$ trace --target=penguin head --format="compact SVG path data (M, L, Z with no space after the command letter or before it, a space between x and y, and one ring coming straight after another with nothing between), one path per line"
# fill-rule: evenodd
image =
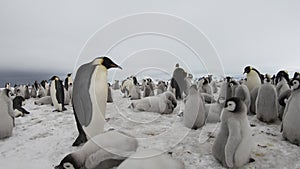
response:
M300 87L300 78L296 78L292 80L291 85L292 90L298 90Z
M54 168L55 169L80 169L81 167L79 163L77 161L73 156L72 154L68 154L60 163L59 165Z
M270 83L271 82L271 78L269 74L265 74L264 77L264 83Z
M252 67L250 66L246 66L244 69L244 73L242 74L248 73L246 74L250 73L251 69L252 71Z
M10 89L3 89L4 94L9 98L11 99L15 98L15 96Z
M231 77L227 76L225 79L225 81L229 83L231 81Z
M295 79L296 78L300 78L300 72L295 72L294 75L293 79L294 78Z
M276 84L282 80L283 79L285 79L289 84L290 81L288 72L286 70L282 70L277 73L275 81L276 81Z
M224 108L230 112L234 113L239 112L240 112L240 111L242 108L242 100L240 100L240 99L236 97L231 97L233 98L230 98L226 100Z
M231 87L239 85L239 83L235 80L231 80L228 85L228 87Z
M67 77L71 77L72 73L68 73L67 76Z
M95 63L98 65L102 65L107 69L113 68L117 68L122 69L122 67L121 67L115 63L109 58L105 56L97 58L94 60L94 64Z
M49 80L53 81L54 80L59 80L59 77L57 76L52 76Z

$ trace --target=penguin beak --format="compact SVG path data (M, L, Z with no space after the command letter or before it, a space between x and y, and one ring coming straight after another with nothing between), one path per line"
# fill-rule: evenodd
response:
M111 64L111 66L110 64L111 68L118 68L122 70L122 67L116 64Z

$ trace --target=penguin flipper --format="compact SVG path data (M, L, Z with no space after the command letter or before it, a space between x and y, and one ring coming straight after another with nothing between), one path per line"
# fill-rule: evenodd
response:
M74 114L76 122L77 127L79 134L78 136L72 145L73 146L79 146L84 143L87 142L87 138L85 133L79 121L76 113L74 109Z

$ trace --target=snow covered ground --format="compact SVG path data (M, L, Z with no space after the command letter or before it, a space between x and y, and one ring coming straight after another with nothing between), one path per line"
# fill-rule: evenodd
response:
M180 102L172 115L162 115L150 112L133 112L128 107L131 101L127 98L122 98L121 91L113 91L114 103L108 103L107 108L106 117L108 122L105 126L105 131L112 128L126 132L138 138L139 142L139 149L156 148L168 152L172 152L172 157L183 161L187 169L212 168L224 168L213 158L211 150L213 142L217 133L218 124L207 124L204 128L196 130L190 130L184 127L182 123L182 117L176 116L179 110ZM34 98L26 101L25 108L32 113L24 117L16 118L16 126L11 137L0 141L0 169L23 169L32 168L30 169L52 168L59 163L66 154L75 151L80 148L71 146L77 135L77 131L71 105L66 107L68 110L64 112L52 112L54 108L49 105L38 106L33 104ZM280 169L285 168L289 169L300 168L300 148L283 140L280 132L280 123L269 125L263 123L257 120L255 116L249 117L250 123L254 125L253 130L253 134L255 142L255 146L251 155L256 161L243 167L246 168L276 168Z

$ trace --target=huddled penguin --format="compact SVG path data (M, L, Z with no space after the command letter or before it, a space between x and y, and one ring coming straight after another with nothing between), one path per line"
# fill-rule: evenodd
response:
M246 85L242 84L240 85L236 88L235 94L235 98L236 97L242 100L246 104L247 110L248 115L250 112L250 108L251 100L249 91Z
M215 103L209 104L205 104L205 108L207 113L206 123L216 123L220 122L220 116L225 103L225 102L224 98L218 98L217 102Z
M157 90L156 94L158 95L167 91L167 86L164 81L159 81L157 86Z
M202 93L208 93L206 94L212 95L213 93L212 94L212 89L209 83L209 80L207 78L203 78L204 80L202 86L201 94Z
M51 80L50 95L52 100L53 106L54 104L55 110L53 111L57 111L61 112L66 110L66 108L64 106L65 97L64 88L61 80L57 76L53 76L50 80Z
M255 105L256 105L256 117L261 121L268 123L272 123L276 121L278 112L278 107L277 103L278 103L277 99L277 95L275 87L271 84L271 80L269 76L266 75L265 78L264 84L262 84L258 91L258 93Z
M24 95L24 99L29 99L30 98L30 94L28 85L26 85L25 88Z
M135 111L140 111L155 112L163 114L168 114L172 113L176 106L177 106L177 102L175 97L173 93L168 91L166 92L165 92L156 96L150 96L145 98L139 99L141 100L136 100L131 103L129 107L133 109Z
M290 92L288 91L291 90L289 85L290 81L288 72L284 70L282 70L277 73L275 81L276 87L276 89L278 97L282 98L287 95L285 94ZM281 121L284 111L285 107L280 104L278 106L278 116Z
M120 87L119 80L115 80L115 82L112 86L113 91L114 90L116 90L120 89Z
M191 129L197 129L202 127L205 123L207 115L205 108L205 104L204 99L198 91L197 87L196 85L192 85L189 90L189 93L187 97L186 98L185 107L183 115L183 120L184 126L185 126Z
M105 121L106 106L108 90L107 89L107 70L111 68L121 68L110 59L104 56L105 57L99 57L88 63L81 65L78 69L74 80L73 87L73 92L72 103L76 122L79 135L73 144L73 146L78 146L83 143L84 143L90 138L103 132Z
M221 85L219 96L219 98L224 98L224 100L225 100L232 97L232 89L230 85L230 83L232 79L232 78L228 76L224 78L224 80Z
M175 88L175 93L176 99L180 99L184 98L182 96L183 92L186 88L185 78L187 77L187 73L183 69L179 67L179 64L176 64L176 67L173 73L173 75L171 81L171 86L174 90Z
M79 150L75 152L69 154L65 157L63 159L58 166L55 167L55 169L110 169L117 166L136 151L138 144L136 139L123 133L113 130L114 131L109 131L105 133L100 134L93 137Z
M250 66L248 66L244 68L244 75L245 73L247 74L247 78L246 85L248 87L250 94L252 90L253 89L257 86L260 86L262 83L261 75L259 71L256 69Z
M300 116L300 109L299 105L300 101L300 79L298 78L297 78L292 80L291 85L292 91L291 95L287 101L282 120L282 127L283 137L289 141L290 142L299 146L300 144L300 122L299 124Z
M238 98L234 97L226 100L225 105L221 117L221 123L219 132L213 144L212 151L213 155L224 167L233 168L239 168L246 164L250 161L250 156L253 145L251 131L250 126L247 115L247 108L243 101Z
M0 91L0 129L0 139L6 138L12 136L13 129L14 125L14 120L15 116L13 108L13 104L12 99L14 96L10 89L2 89L4 90Z
M147 149L145 150L140 150L125 160L117 169L183 169L185 168L183 162L176 160L172 158L168 155L163 153L162 151L154 149Z
M139 84L136 78L137 77L133 77L133 84L134 84L130 92L131 101L132 100L142 99L141 98L141 93Z
M13 108L15 112L15 116L17 117L20 116L24 116L26 114L30 114L30 112L29 112L21 106L25 105L25 99L21 96L16 96L13 100Z
M37 96L37 89L34 84L33 86L32 84L31 88L30 95L32 98L36 98Z
M113 101L112 95L111 86L109 82L108 84L108 88L107 99L107 103L112 103Z

